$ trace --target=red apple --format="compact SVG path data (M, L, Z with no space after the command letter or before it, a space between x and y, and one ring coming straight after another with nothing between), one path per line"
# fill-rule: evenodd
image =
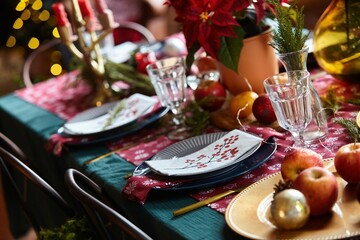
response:
M331 173L328 169L321 167L312 167L302 171L298 176L294 183L294 188L298 190L304 194L308 204L310 208L310 215L315 216L319 216L329 212L337 201L338 193L338 184L335 175Z
M360 143L351 143L343 146L339 149L338 150L335 155L334 162L337 173L346 181L351 184L353 184L360 183Z
M269 124L272 123L277 120L274 110L271 104L271 101L267 94L261 94L254 102L252 107L252 111L256 119L260 122L265 124Z
M294 182L300 172L307 168L315 166L324 167L323 160L321 155L309 149L301 148L296 148L285 156L281 164L281 173L282 177L284 180L288 180L292 182Z
M221 108L225 101L226 97L226 91L224 87L221 83L215 81L209 80L204 80L206 81L202 81L194 92L194 96L196 101L204 110L211 111L215 111Z

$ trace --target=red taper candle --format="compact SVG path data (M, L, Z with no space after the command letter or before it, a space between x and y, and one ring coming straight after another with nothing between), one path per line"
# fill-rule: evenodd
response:
M79 7L82 15L84 17L82 18L86 18L93 19L94 17L94 12L90 3L88 0L78 0Z
M58 27L62 27L68 25L69 23L65 9L63 4L61 3L54 3L52 6L52 8L54 12L55 16L57 20L57 23Z
M97 10L99 14L104 14L104 13L108 8L108 7L105 0L95 0L95 5Z

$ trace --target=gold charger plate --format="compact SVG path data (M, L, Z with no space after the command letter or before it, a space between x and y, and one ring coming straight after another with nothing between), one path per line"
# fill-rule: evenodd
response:
M241 235L253 239L310 239L336 239L360 235L360 205L356 198L356 186L347 185L345 181L337 175L333 164L333 160L326 161L328 167L337 177L339 188L338 200L330 213L319 217L311 217L303 228L296 230L281 230L277 228L271 223L269 210L273 195L273 187L282 178L280 173L274 174L251 185L240 193L232 200L228 206L225 214L225 218L228 225L232 230Z

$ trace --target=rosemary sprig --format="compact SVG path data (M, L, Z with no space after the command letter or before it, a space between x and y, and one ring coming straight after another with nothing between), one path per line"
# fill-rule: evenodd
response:
M103 127L103 129L105 129L109 126L115 121L118 116L119 113L125 108L126 104L126 99L125 99L116 104L114 108L113 108L108 112L109 116L106 121Z
M282 7L279 0L267 0L274 8L275 13L275 17L278 23L277 27L273 33L273 40L269 44L279 53L284 53L295 52L301 50L304 46L305 42L308 37L309 33L304 35L303 33L304 23L303 7L299 8L293 3L288 7Z
M346 128L347 132L348 132L350 137L352 138L353 142L359 142L360 134L360 128L359 128L354 120L347 119L341 118L336 118L338 119L334 119L334 122L339 124Z

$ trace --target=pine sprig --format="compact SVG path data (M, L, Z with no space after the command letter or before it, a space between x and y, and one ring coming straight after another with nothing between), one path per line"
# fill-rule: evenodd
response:
M284 190L293 188L293 185L291 181L287 180L282 180L282 179L276 184L275 184L273 188L274 190L273 198L279 193Z
M108 112L109 116L106 121L103 127L103 129L105 129L109 126L115 121L118 116L118 115L125 107L126 103L126 99L123 100L119 102L119 103L115 105L115 107Z
M303 34L304 22L303 7L299 8L294 4L292 4L288 7L283 7L279 0L266 0L274 7L275 17L278 23L277 27L273 33L273 39L269 44L279 53L284 53L295 52L301 50L304 46L309 34Z
M155 93L154 89L148 76L139 72L133 67L127 64L117 63L112 62L110 61L106 61L105 66L105 77L111 82L113 82L121 80L129 84L136 92L140 92L146 95L154 95Z
M348 132L350 137L352 138L353 142L359 142L360 133L360 129L356 123L355 121L348 119L340 118L336 118L338 119L334 119L334 122L339 124L346 128L347 132Z

